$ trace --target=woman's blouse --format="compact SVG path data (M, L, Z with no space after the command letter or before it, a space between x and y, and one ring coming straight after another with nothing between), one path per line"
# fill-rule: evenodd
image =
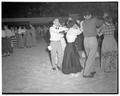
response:
M81 34L83 32L78 28L74 29L76 28L70 28L67 33L66 38L68 43L70 43L74 42L77 37L77 35Z

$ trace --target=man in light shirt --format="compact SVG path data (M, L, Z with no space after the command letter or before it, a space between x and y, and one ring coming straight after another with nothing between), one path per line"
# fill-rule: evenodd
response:
M4 28L6 40L6 48L7 56L10 56L10 53L14 52L13 51L11 44L11 38L10 37L12 36L12 32L11 31L8 27L8 26L5 25Z
M6 36L9 38L13 35L12 31L6 26L4 26Z
M61 27L60 24L59 19L56 18L53 22L53 26L49 28L51 29L49 30L50 32L50 40L51 52L51 56L52 62L53 70L56 70L56 68L61 69L61 65L63 60L63 54L64 54L61 43L61 39L64 35L61 33L59 32L67 30L67 28ZM57 57L57 61L56 63L56 59Z
M24 48L25 46L24 47L25 43L25 37L26 29L22 26L23 27L20 26L18 30L19 38L19 44L18 44L20 48Z

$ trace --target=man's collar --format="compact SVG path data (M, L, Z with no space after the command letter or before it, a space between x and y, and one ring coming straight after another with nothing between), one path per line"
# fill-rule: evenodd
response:
M53 25L54 28L59 29L59 27L55 25Z
M58 27L55 25L53 25L53 27Z

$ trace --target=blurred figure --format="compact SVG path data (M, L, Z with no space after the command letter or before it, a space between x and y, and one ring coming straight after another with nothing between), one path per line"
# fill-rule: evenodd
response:
M25 27L21 26L23 27L20 26L18 30L19 38L19 45L18 43L19 48L24 48L25 46L25 37L26 31Z
M19 27L15 27L14 30L16 38L16 48L18 48L19 39L18 28Z
M16 46L17 40L16 39L15 30L12 26L11 29L12 34L11 39L11 43L13 48L17 47Z
M19 35L18 34L18 28L16 26L14 29L16 39L16 43L15 48L19 47L18 46Z
M5 32L5 31L2 27L2 55L3 57L7 56L8 53L6 43L7 45L7 40Z
M37 42L36 41L36 31L33 25L30 24L30 30L32 38L32 46L35 46Z
M41 38L41 30L40 26L37 26L36 29L36 33L37 31L36 36L37 40L40 40Z
M39 26L39 30L41 38L42 40L44 36L43 26Z
M49 31L48 33L49 30L47 26L45 25L43 26L44 34L44 38L47 44L49 44L49 39L48 35Z
M11 39L12 33L10 29L6 26L4 26L4 28L6 39L6 52L8 53L6 53L8 57L10 54L11 53L13 53L13 49L11 43Z
M26 30L26 46L27 48L31 48L32 46L32 39L31 30L29 26L28 26Z

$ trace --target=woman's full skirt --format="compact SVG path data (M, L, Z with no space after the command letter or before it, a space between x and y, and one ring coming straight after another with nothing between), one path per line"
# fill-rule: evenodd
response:
M116 69L117 57L117 41L116 43L115 39L113 35L105 35L103 40L102 47L102 56L101 60L102 64L102 69L107 72L111 70L111 68L114 69Z
M74 43L68 43L65 49L63 60L62 67L62 71L64 74L68 74L73 73L82 72L80 71L84 68L81 66L79 55L76 48Z

